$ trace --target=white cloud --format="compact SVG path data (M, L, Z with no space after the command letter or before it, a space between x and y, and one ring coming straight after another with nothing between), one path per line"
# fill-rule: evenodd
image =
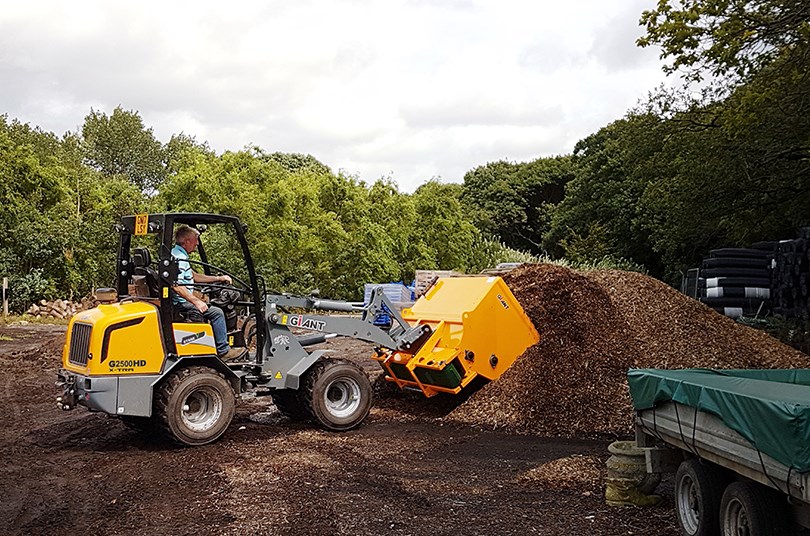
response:
M0 100L9 116L58 133L78 129L91 107L108 113L116 106L137 110L162 141L181 131L207 141L216 151L237 150L251 143L267 150L309 153L336 170L342 169L367 181L390 175L408 192L433 176L458 182L466 171L495 159L524 160L570 152L575 142L620 116L664 79L654 50L638 50L633 43L642 32L636 21L652 1L574 0L562 4L519 0L362 0L351 1L245 2L226 6L220 2L117 3L98 1L31 0L6 6L0 16Z

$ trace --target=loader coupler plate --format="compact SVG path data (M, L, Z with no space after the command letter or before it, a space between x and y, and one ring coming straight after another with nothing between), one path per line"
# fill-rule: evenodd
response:
M401 388L418 388L428 397L441 392L458 393L475 378L480 376L488 380L494 380L501 376L526 349L539 341L539 335L513 294L500 277L471 277L442 278L409 309L402 310L402 317L411 325L428 325L432 330L431 336L414 354L393 350L380 353L373 357L385 370L387 380L395 383Z

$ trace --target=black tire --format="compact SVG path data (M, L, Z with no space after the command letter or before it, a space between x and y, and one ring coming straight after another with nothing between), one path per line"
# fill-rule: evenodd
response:
M715 258L707 258L703 260L702 265L703 269L720 268L726 267L735 268L767 268L770 264L770 260L765 258L737 257L717 257Z
M770 280L771 274L770 268L745 268L725 267L723 268L710 268L701 270L700 276L705 278L722 277L760 278Z
M223 376L213 369L202 366L191 366L171 373L161 384L155 392L155 417L165 435L176 442L188 446L196 446L213 442L223 434L232 421L235 410L235 398L233 389Z
M772 490L761 485L750 482L734 482L727 487L723 495L720 510L720 521L723 535L730 535L747 534L759 536L782 536L788 534L788 515L785 500Z
M751 258L769 258L773 256L773 252L754 248L720 248L720 249L709 250L709 257L714 258L729 257L738 258L742 257Z
M341 359L324 359L315 363L306 373L301 390L301 395L313 420L323 428L332 431L347 431L360 425L369 413L372 402L372 389L367 376L360 367L349 361Z
M271 393L271 397L275 405L282 415L292 420L309 420L311 415L307 407L308 402L301 395L300 391L288 390L278 390Z
M700 301L711 307L737 307L755 309L759 307L762 302L765 302L763 309L769 309L771 305L771 299L739 298L715 298L701 297Z
M742 308L726 307L712 307L712 309L721 314L730 318L738 318L746 315L747 312L748 311Z
M750 248L754 249L763 250L771 252L775 251L778 246L779 242L777 241L762 241L751 244Z
M704 285L706 288L723 287L746 287L769 288L771 287L771 280L768 278L747 278L725 277L716 277L714 278L708 278L704 280Z
M710 299L740 298L756 300L771 300L770 288L748 287L714 287L706 289L706 297Z
M255 350L256 340L256 315L250 314L244 321L241 328L245 347L251 350Z
M719 513L725 482L724 474L717 467L693 458L682 462L677 471L675 479L675 504L677 520L683 535L688 536L715 536L719 530Z

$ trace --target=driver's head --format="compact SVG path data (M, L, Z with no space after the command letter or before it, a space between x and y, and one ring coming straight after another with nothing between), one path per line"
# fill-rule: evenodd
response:
M175 242L183 248L186 252L191 253L197 246L199 241L198 238L200 233L195 229L186 225L180 225L175 232Z

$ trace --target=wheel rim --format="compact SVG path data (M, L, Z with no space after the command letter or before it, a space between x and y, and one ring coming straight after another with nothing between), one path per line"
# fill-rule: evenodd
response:
M223 399L218 391L209 387L202 387L188 394L183 403L181 415L183 424L189 429L195 432L200 432L205 431L213 427L221 417L223 409Z
M694 534L697 532L701 515L698 498L697 487L690 476L684 475L678 483L677 496L677 500L678 514L684 529L689 534Z
M724 536L750 536L750 531L747 516L745 509L740 501L736 499L732 499L728 504L723 514L723 530Z
M329 413L335 417L340 418L344 418L350 416L357 410L360 405L361 399L361 390L359 384L354 380L350 378L342 378L333 381L325 388L323 398L324 404Z

